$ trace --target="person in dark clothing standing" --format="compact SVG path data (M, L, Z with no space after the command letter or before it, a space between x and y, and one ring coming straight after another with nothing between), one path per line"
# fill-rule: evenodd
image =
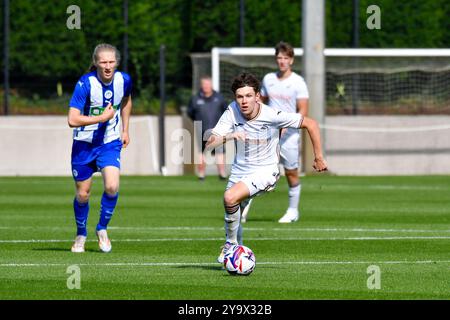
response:
M203 76L200 80L200 91L190 99L188 110L188 115L195 123L194 127L197 135L201 137L202 144L199 156L199 162L197 168L197 173L200 180L204 180L206 165L204 152L207 139L208 139L211 129L214 128L223 113L227 108L228 105L221 94L213 90L211 77L207 76ZM224 158L224 147L220 146L214 150L219 177L220 179L225 180L226 178Z

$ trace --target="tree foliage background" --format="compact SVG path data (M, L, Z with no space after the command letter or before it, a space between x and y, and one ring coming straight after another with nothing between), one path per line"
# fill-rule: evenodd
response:
M129 71L134 81L135 95L148 100L158 98L159 74L159 46L166 45L167 89L170 97L181 97L178 102L185 103L186 93L191 87L191 65L189 56L190 52L209 52L213 46L239 46L239 0L129 0L129 24L126 30L123 21L123 0L96 1L90 0L12 0L10 4L10 58L11 88L16 94L45 96L55 93L55 83L62 82L65 92L70 93L76 81L88 68L94 46L102 41L116 45L122 51L124 31L129 35ZM375 48L450 48L450 2L446 0L411 0L407 1L385 0L360 0L360 47ZM245 0L245 46L272 47L280 40L288 41L297 46L301 46L302 0ZM326 4L326 47L343 48L352 47L352 0L328 0ZM377 4L381 9L381 30L370 30L366 28L367 6ZM66 12L68 5L78 5L81 10L81 30L69 30L65 24L69 16ZM3 0L1 11L1 36L3 40Z

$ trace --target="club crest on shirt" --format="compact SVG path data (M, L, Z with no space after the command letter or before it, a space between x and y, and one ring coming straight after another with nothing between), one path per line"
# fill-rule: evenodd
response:
M108 91L105 91L104 95L105 99L109 99L111 98L113 94L111 90L106 90Z

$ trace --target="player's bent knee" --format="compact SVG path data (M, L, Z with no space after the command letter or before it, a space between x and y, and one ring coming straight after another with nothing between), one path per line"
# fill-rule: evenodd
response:
M109 195L114 195L118 193L119 189L119 185L117 184L107 184L106 186L105 184L105 189L104 191Z
M227 206L231 206L237 204L238 200L234 193L228 190L224 192L224 204Z
M84 203L89 201L90 193L89 191L83 190L79 190L76 195L77 201L81 203Z

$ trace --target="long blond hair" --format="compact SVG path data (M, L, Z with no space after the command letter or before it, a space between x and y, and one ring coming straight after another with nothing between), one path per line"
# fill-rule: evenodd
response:
M101 43L96 46L92 55L92 61L90 66L89 67L88 71L91 72L97 70L97 66L96 65L99 58L99 53L102 51L112 51L115 53L116 63L116 67L119 66L121 58L119 50L114 46L106 43Z

